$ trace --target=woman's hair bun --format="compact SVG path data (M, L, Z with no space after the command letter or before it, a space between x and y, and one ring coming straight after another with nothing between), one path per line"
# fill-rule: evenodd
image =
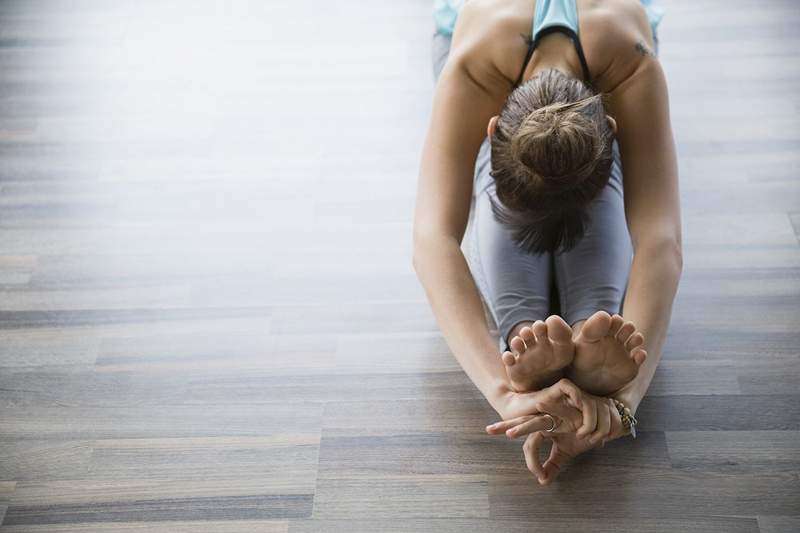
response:
M496 186L496 197L493 201L493 209L498 219L512 229L512 237L517 244L530 253L570 249L581 239L589 221L588 206L608 182L613 162L614 133L607 119L602 98L581 81L553 69L542 72L513 91L501 111L491 142L492 175Z
M543 187L549 190L577 185L588 177L605 146L596 121L581 111L596 97L591 97L582 101L570 104L551 104L532 111L521 123L510 139L511 156L533 175L541 179Z

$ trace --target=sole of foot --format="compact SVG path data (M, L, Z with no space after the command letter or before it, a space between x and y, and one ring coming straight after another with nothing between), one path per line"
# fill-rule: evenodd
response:
M612 316L603 311L598 311L586 320L574 340L575 346L575 356L565 375L579 387L589 393L605 396L615 392L635 378L641 365L647 357L647 353L643 346L644 338L631 321L625 321L618 313Z
M554 383L562 377L564 368L572 362L575 349L572 338L572 329L560 316L552 315L544 321L538 320L529 326L521 327L508 343L512 351L503 352L502 359L512 386L518 393L537 390Z

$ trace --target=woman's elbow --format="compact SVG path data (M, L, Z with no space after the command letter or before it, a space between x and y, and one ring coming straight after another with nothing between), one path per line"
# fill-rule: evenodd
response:
M412 257L412 266L414 270L417 274L419 276L422 262L421 255L422 252L419 251L415 242L413 246Z
M420 227L415 227L413 236L412 255L412 265L419 278L426 266L442 260L442 254L447 252L452 244L456 249L460 246L457 240L446 232L436 229L427 229Z
M682 245L680 236L664 236L659 238L645 240L636 247L635 254L641 254L649 261L658 261L670 266L679 278L683 269L683 256Z
M678 275L680 276L682 272L683 268L683 264L682 245L679 239L678 241L675 242L672 252L676 264Z
M412 254L412 266L419 277L420 271L425 263L425 259L429 255L431 248L431 241L433 238L430 232L423 231L415 227L413 235Z
M662 253L669 257L677 272L678 277L682 273L683 267L683 261L682 240L680 234L664 238L662 244Z

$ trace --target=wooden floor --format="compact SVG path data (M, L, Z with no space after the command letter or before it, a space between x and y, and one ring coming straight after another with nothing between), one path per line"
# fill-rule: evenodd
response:
M616 442L575 462L553 488L541 489L525 468L519 443L487 437L482 427L496 418L449 354L410 265L411 220L416 173L431 100L431 0L229 1L2 0L0 4L0 513L2 532L193 531L197 532L624 531L784 532L800 530L800 173L800 4L792 0L667 0L660 54L670 82L672 111L679 148L684 216L685 269L663 361L641 410L641 439Z

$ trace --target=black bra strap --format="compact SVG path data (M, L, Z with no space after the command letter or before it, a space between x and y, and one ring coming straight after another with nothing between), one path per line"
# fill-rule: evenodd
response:
M592 81L590 73L583 49L577 34L569 28L562 26L551 26L540 31L534 40L529 42L528 50L526 56L522 69L517 79L514 84L514 88L518 87L522 80L524 73L536 47L542 38L548 34L558 32L566 34L572 41L575 47L578 57L580 61L585 81L587 85L592 86Z
M536 41L530 40L528 46L528 48L525 59L523 63L522 68L517 79L514 83L514 88L518 87L521 82L528 63L532 56L536 45Z

